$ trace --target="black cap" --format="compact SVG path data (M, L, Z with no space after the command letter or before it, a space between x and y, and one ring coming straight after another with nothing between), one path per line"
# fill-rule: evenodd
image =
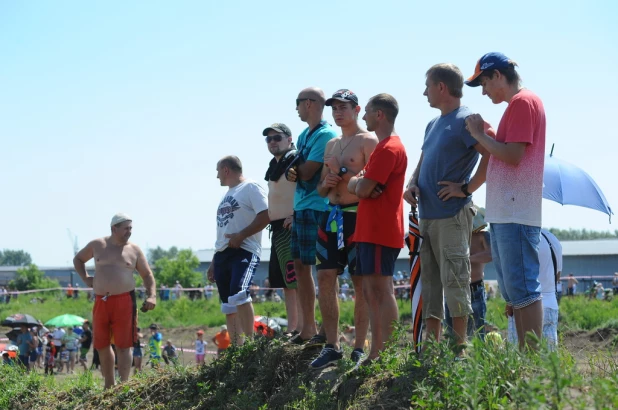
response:
M275 123L270 126L264 129L263 132L263 136L267 136L269 130L272 130L283 133L290 137L292 136L291 130L284 124L282 123Z
M153 323L154 324L152 324L148 327L151 329L157 330L158 329L158 325Z
M358 98L354 92L350 90L346 89L340 89L334 93L332 97L326 100L325 105L327 106L331 106L334 100L346 102L351 102L358 106Z

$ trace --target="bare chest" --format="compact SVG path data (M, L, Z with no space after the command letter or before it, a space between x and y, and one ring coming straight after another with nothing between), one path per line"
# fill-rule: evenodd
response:
M115 246L106 246L94 250L94 255L95 265L97 268L102 267L113 267L119 269L135 270L137 263L137 254L128 246L119 247Z
M351 140L340 140L335 144L333 146L329 154L337 159L340 165L356 172L360 171L365 165L365 157L362 148L362 140L359 138L355 138Z

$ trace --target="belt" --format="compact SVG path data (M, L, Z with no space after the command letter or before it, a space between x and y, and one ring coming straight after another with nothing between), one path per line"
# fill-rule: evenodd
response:
M483 280L481 280L470 284L470 286L471 292L475 292L480 288L484 288L484 284Z
M358 204L344 205L345 206L329 204L329 210L330 212L327 220L326 227L327 232L337 232L338 249L343 249L345 246L344 242L343 219L343 212L357 212Z

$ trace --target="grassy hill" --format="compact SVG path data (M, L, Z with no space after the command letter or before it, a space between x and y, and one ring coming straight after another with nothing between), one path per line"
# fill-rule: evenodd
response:
M388 349L381 361L354 372L352 361L342 360L338 366L319 371L310 370L307 365L317 352L284 345L281 341L260 338L241 347L230 349L224 357L202 367L170 367L148 371L109 391L102 391L89 372L60 387L53 378L46 378L39 374L24 374L7 366L0 366L0 408L56 410L91 409L273 409L394 409L413 408L436 409L515 409L618 408L618 361L599 356L591 357L591 370L582 372L569 352L563 349L558 352L523 355L509 346L485 344L475 339L467 360L457 361L447 343L432 346L420 360L407 341L403 329L398 329L398 341Z

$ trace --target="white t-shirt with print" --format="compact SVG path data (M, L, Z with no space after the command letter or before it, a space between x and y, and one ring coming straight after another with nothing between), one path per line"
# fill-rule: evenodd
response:
M202 341L198 339L198 340L195 341L195 346L196 350L195 354L197 355L201 355L205 354L205 347L207 343L206 341Z
M217 237L215 248L217 252L222 252L228 247L229 239L224 236L227 234L238 233L252 223L257 214L268 209L267 195L265 191L261 186L251 180L246 180L238 185L229 189L220 202L217 212ZM240 247L260 257L261 251L261 245L262 233L261 231L245 239Z

